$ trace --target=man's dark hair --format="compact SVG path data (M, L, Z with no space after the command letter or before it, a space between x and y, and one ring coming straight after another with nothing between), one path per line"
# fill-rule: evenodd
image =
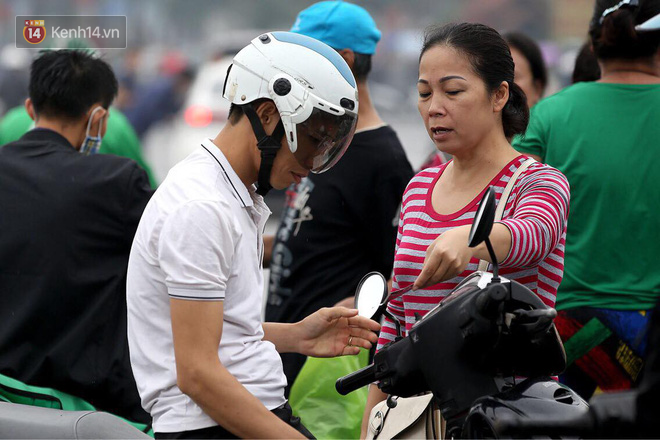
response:
M107 109L117 94L118 88L117 80L110 66L104 61L85 51L73 50L46 51L33 61L31 67L29 87L29 95L37 114L51 117L71 119L78 119L85 115L92 105L100 102L103 107Z
M356 53L355 51L354 56L353 73L356 80L359 81L365 81L371 69L371 62L372 56L368 54Z
M244 105L251 105L255 110L263 102L270 100L266 98L260 98L248 104L238 105L234 103L230 104L230 108L228 114L228 122L232 125L236 125L240 120L245 113L243 109Z

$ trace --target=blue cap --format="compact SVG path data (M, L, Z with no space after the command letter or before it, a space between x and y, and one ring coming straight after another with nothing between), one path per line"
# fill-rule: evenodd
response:
M371 55L375 53L377 44L381 37L381 33L378 29L373 19L365 9L357 5L340 1L324 1L315 4L300 12L290 32L302 34L316 39L337 50L348 49L358 53Z

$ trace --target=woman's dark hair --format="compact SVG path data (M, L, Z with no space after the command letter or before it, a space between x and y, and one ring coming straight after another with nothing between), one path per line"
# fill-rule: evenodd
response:
M522 33L516 32L504 33L503 37L510 47L512 47L519 51L527 60L530 65L533 81L541 83L541 94L542 96L547 84L547 70L540 47L538 45L533 39Z
M660 32L637 33L634 29L636 25L641 23L660 13L660 0L639 0L639 6L623 5L603 18L603 14L606 10L619 4L619 0L596 0L592 20L589 29L589 33L596 57L600 59L634 59L651 57L657 52L660 45Z
M588 40L582 46L576 58L572 78L572 83L585 82L590 82L599 80L601 76L600 67L597 59L591 48L591 44Z
M116 78L110 66L104 61L95 57L87 51L75 50L46 51L32 62L30 74L29 94L36 113L54 117L63 117L69 119L79 119L97 102L107 109L117 94L118 86Z
M473 70L484 82L489 93L493 93L505 80L509 86L509 99L502 111L502 120L505 137L509 138L525 132L529 119L529 110L526 97L521 88L514 83L514 63L508 45L498 32L492 28L481 24L464 23L458 24L453 23L441 26L431 26L425 30L423 46L420 55L420 59L426 51L433 47L443 45L454 49L464 54L469 61Z

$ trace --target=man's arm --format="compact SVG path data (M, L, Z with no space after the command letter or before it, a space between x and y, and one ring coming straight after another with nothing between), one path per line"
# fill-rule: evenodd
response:
M369 349L378 339L376 333L381 327L377 322L357 315L357 310L343 307L333 307L331 308L323 308L299 322L294 324L272 323L263 323L264 339L272 342L279 353L294 352L315 357L331 357L343 355L358 355L360 347Z
M222 364L218 356L218 348L222 334L223 320L223 301L201 301L170 299L172 326L177 374L177 384L182 391L192 399L214 420L224 428L242 438L304 438L300 433L273 414L231 375Z

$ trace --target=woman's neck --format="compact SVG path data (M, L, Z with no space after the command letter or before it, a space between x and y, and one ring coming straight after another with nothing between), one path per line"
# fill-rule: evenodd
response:
M599 62L601 70L601 79L597 82L608 83L631 84L655 84L660 83L660 67L655 57L641 60L608 60Z
M496 133L473 148L468 151L461 151L456 153L453 158L452 173L453 178L458 182L468 182L481 180L480 177L488 176L496 174L509 162L521 154L513 149L502 133Z

